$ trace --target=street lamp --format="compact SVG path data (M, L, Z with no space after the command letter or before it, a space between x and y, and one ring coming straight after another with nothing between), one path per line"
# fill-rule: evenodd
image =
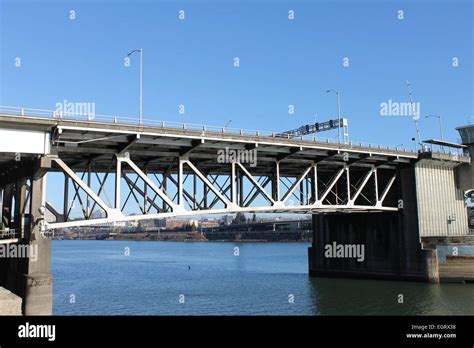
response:
M225 126L224 128L227 128L232 121L233 120L228 120L228 121Z
M440 129L441 141L444 141L443 132L442 121L442 117L438 115L426 115L425 118L438 118L439 125ZM441 150L444 151L444 147L442 146L441 145Z
M139 76L139 125L143 124L142 123L142 55L143 51L142 48L131 51L127 55L129 58L133 53L138 52L140 53L140 57Z
M338 120L338 140L339 144L341 142L340 133L341 122L340 113L340 106L339 91L330 89L331 90L327 90L326 93L334 92L336 94L337 98L337 102Z
M442 117L438 115L426 115L425 118L438 118L439 125L441 138L441 141L444 141L443 132L442 121Z

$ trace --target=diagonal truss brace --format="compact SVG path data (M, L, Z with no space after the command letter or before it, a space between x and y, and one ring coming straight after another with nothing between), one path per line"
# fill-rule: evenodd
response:
M356 200L363 190L365 186L371 177L372 175L376 175L376 172L374 168L371 168L368 172L359 186L359 187L352 197L350 197L350 190L349 193L349 199L347 205L352 206Z
M182 211L184 208L174 203L164 192L160 190L146 174L132 161L126 156L117 156L117 162L123 162L127 163L138 176L163 200L170 206L173 212Z
M180 159L181 164L187 164L200 179L208 186L210 190L212 190L215 195L225 204L228 209L236 204L230 201L224 196L222 194L206 177L206 176L201 173L189 160L185 159Z
M310 166L297 178L297 179L289 189L285 195L282 199L282 202L285 202L295 190L302 181L308 174L314 166L314 165Z
M344 167L340 169L333 179L331 181L324 192L323 193L320 199L317 199L313 206L319 206L323 205L322 203L326 197L333 188L346 169L346 166L344 166Z
M83 182L75 173L72 169L67 166L60 158L56 157L51 157L51 160L57 163L59 166L69 177L78 186L83 189L86 194L105 211L108 219L115 219L123 217L123 214L117 209L111 208L105 203L90 189L88 185Z
M276 205L277 203L264 189L259 183L248 171L240 162L236 162L238 165L252 182L258 189L266 198L272 205ZM280 203L282 202L277 202Z
M395 181L397 174L396 176L396 172L389 180L389 181L387 184L380 197L378 197L378 194L376 198L377 198L376 207L381 208L386 197L392 186Z

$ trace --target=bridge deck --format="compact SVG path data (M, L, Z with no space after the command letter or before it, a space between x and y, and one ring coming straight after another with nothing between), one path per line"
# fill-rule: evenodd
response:
M389 147L367 145L353 142L341 144L315 139L289 139L279 133L260 133L255 135L230 133L226 130L219 132L214 129L206 130L168 128L166 123L161 126L142 126L94 121L73 120L0 114L0 128L17 128L52 132L52 151L77 169L93 159L96 170L107 169L111 157L119 151L127 151L137 164L146 163L149 169L155 171L162 171L167 169L175 157L186 155L196 163L198 167L211 173L220 171L227 167L217 162L218 150L226 148L239 151L256 149L258 155L255 173L265 171L268 165L277 161L284 162L288 166L282 166L281 170L289 174L298 172L309 163L314 162L327 166L338 165L342 162L348 162L356 166L408 163L419 158L417 153ZM13 154L3 153L0 160L11 160ZM181 128L187 128L184 123Z

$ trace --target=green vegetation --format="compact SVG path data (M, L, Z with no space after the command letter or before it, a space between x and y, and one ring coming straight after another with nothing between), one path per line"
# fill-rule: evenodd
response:
M235 217L232 223L233 224L242 224L247 222L245 215L243 212L238 212Z

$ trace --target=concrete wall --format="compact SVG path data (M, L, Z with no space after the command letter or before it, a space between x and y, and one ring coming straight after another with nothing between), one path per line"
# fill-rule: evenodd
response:
M418 220L420 235L421 237L430 236L460 236L469 234L468 223L467 210L464 204L463 191L459 188L455 172L456 168L439 161L428 161L422 160L415 165ZM449 221L449 216L455 217L455 221Z

